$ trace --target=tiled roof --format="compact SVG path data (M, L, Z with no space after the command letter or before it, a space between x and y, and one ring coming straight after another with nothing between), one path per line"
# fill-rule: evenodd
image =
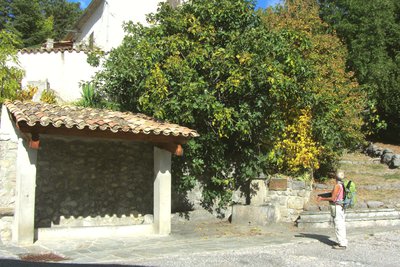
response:
M49 49L45 48L28 48L20 49L19 52L21 54L34 54L41 53L39 54L48 53L56 53L60 52L62 53L67 52L71 53L74 52L79 53L81 52L86 53L89 51L86 49L79 49L68 47L64 47L66 48L53 48Z
M30 126L40 125L45 127L50 125L58 128L64 126L67 128L75 128L81 130L87 128L91 130L95 130L110 131L115 133L120 132L130 132L134 134L158 135L182 137L195 137L199 136L197 132L186 127L160 121L142 114L136 114L128 112L120 112L108 110L78 107L76 106L48 104L31 102L12 101L6 101L5 104L10 113L16 118L16 123L25 122Z

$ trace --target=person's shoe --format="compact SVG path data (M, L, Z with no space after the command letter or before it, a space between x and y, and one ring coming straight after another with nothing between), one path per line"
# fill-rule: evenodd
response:
M345 250L346 248L346 246L342 246L337 244L338 245L333 245L332 248L334 249Z

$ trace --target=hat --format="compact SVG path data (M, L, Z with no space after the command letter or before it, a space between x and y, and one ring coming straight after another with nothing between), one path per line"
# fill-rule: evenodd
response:
M338 171L336 175L336 179L339 180L343 180L345 175L344 176L344 172L342 171Z

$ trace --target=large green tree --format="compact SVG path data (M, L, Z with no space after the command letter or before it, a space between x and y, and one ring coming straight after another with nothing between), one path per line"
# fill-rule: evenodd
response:
M317 160L321 166L320 173L329 170L345 148L350 149L359 146L364 137L361 131L364 124L363 119L363 113L367 104L366 93L357 83L351 72L346 72L347 48L336 35L330 31L329 26L319 18L320 10L318 3L314 0L287 0L285 4L272 9L268 9L261 14L266 27L274 31L294 31L305 36L310 43L310 49L306 50L303 56L313 68L314 76L306 85L313 93L313 101L310 105L312 120L312 138L323 146ZM299 113L293 117L287 116L289 120L298 120ZM308 150L304 150L304 154L310 153ZM283 156L288 157L285 153Z
M250 179L258 176L261 172L270 173L278 170L279 155L274 153L274 146L286 132L293 134L304 125L309 126L310 112L319 100L317 87L309 85L318 77L314 62L311 56L313 44L305 33L288 28L274 30L267 26L254 11L254 2L243 0L195 0L174 9L163 3L157 13L149 16L150 27L131 23L126 25L127 34L121 46L111 52L108 56L103 69L96 77L97 84L101 89L99 93L119 109L145 113L160 119L171 121L196 129L202 135L186 144L184 157L173 159L174 176L179 178L180 185L185 189L193 185L197 178L204 187L204 205L209 208L217 198L220 204L225 204L235 189L246 186ZM307 146L313 151L317 145L306 130L301 135L307 136ZM331 107L322 109L317 112L333 112ZM302 123L291 127L301 117ZM329 97L336 98L336 94L332 93ZM343 106L355 104L344 102ZM335 127L339 133L344 129Z
M69 2L66 0L41 0L43 10L46 17L53 17L53 30L52 37L56 40L62 40L65 35L66 35L68 30L72 30L72 28L82 14L83 11L80 8L80 4L78 1L77 3Z
M61 39L72 26L75 22L81 13L79 6L79 4L66 2L68 0L0 0L0 30L5 29L14 33L20 38L19 48L28 47L39 45L46 41L47 38L52 38Z
M396 129L396 139L400 137L398 133L400 122L400 11L400 2L396 0L364 1L360 0L320 0L322 13L321 11L322 18L328 22L347 45L349 51L348 62L348 68L354 71L359 82L363 86L369 91L370 107L376 107L380 116L389 123L389 130Z
M22 41L21 43L21 47L27 47L39 44L52 34L53 22L52 17L46 18L44 15L38 0L11 0L13 1L5 0L1 0L0 5L0 30L6 29L18 35Z

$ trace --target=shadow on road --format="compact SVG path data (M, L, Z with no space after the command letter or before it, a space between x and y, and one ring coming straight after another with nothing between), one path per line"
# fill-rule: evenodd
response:
M336 242L332 241L329 236L324 235L314 234L301 233L297 235L295 235L295 237L299 237L315 239L329 246L332 246L336 244Z
M87 264L67 263L45 262L31 262L18 260L8 259L0 259L0 267L54 267L106 267L112 267L133 266L141 266L139 265L125 265L105 264Z

